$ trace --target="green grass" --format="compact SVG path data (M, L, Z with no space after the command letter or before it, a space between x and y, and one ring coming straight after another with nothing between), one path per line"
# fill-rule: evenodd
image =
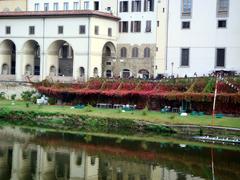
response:
M212 117L208 115L200 116L192 116L190 115L186 117L181 117L175 113L162 113L155 111L150 111L143 115L142 111L136 110L137 111L124 112L124 113L114 109L101 109L95 108L90 112L88 112L84 109L73 109L69 106L46 105L42 106L35 105L30 103L29 107L26 107L26 102L20 101L15 101L15 105L12 105L12 101L6 100L0 100L0 107L7 108L11 110L34 111L39 112L56 112L66 114L73 114L86 115L94 117L107 117L119 119L123 119L125 118L130 119L147 121L162 124L173 124L204 125L212 125ZM218 126L227 127L231 127L240 128L240 117L235 118L233 117L226 117L214 120L214 125Z

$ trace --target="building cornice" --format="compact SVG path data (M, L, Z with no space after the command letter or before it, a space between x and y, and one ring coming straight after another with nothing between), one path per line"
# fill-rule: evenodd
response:
M120 18L109 13L101 12L102 11L86 10L72 10L68 11L28 11L10 12L0 12L0 19L13 18L49 18L76 17L97 17L109 19L117 21L121 20L120 19Z

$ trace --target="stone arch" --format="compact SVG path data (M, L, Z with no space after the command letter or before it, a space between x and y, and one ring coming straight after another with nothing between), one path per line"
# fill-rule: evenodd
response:
M72 47L67 41L63 40L56 40L50 44L47 50L47 60L46 65L47 63L47 70L48 68L50 71L50 67L53 66L56 68L56 72L55 76L61 76L72 77L73 75L73 70L74 52ZM50 75L50 72L48 72L46 73Z
M103 47L102 52L102 75L103 77L107 77L106 71L109 70L113 71L113 64L116 59L116 50L115 45L111 42L106 42Z
M144 69L142 69L138 71L138 77L144 79L149 79L149 75L150 75L148 70Z
M25 42L22 49L22 61L23 75L32 75L39 76L40 74L40 54L40 47L38 42L34 40L29 40Z
M123 69L121 75L122 78L127 79L131 77L131 71L128 69Z
M8 70L7 74L10 75L15 75L16 63L16 47L15 43L11 40L9 39L5 39L7 40L3 40L0 44L0 62L1 74L3 71L2 67L7 67L8 65ZM6 64L5 65L5 66L2 65Z

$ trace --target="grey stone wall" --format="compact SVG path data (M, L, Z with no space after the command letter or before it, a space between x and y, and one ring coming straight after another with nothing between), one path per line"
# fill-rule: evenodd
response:
M139 70L145 69L146 70L149 72L150 76L154 74L154 61L156 54L156 45L154 44L144 44L138 45L122 44L118 44L118 45L116 49L116 59L110 63L112 64L110 65L104 64L104 70L109 70L113 71L113 76L120 76L121 73L123 69L129 69L131 72L132 76L136 77L137 79ZM132 55L132 50L135 46L136 47L139 49L138 58L133 58ZM150 57L148 58L144 58L144 50L146 47L150 48ZM127 56L126 58L122 58L120 52L121 54L121 48L124 47L127 49Z

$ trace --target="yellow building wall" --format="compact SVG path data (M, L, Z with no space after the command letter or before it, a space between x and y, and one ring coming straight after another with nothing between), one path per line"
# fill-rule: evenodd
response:
M5 11L15 11L17 10L26 11L27 1L25 0L0 0L0 12Z

